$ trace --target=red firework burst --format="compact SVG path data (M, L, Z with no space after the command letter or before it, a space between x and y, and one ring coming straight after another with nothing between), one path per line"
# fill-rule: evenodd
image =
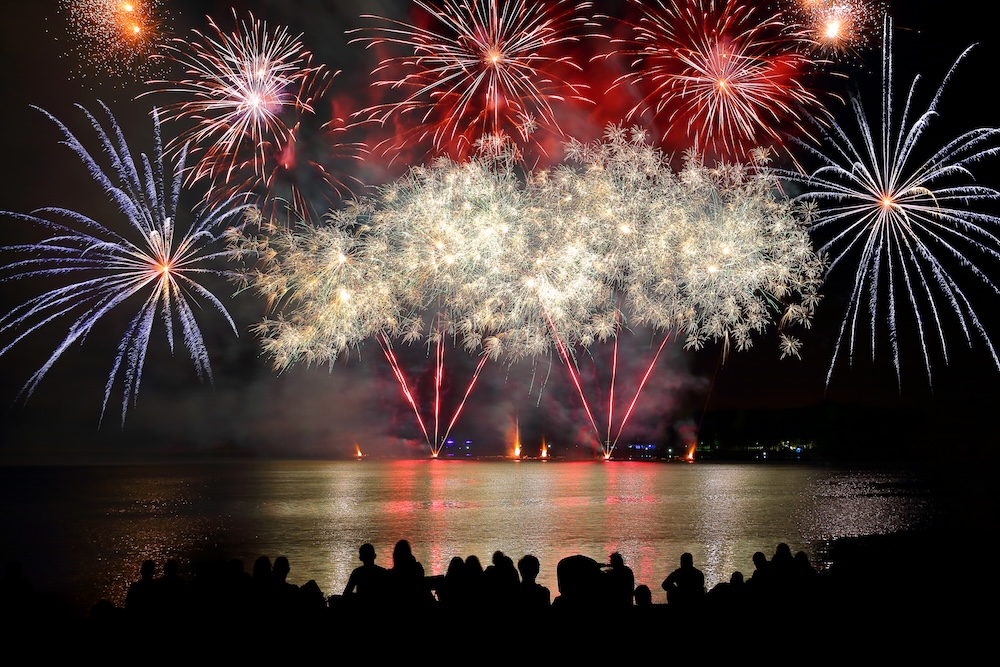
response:
M414 0L421 16L415 24L369 15L361 18L377 21L382 25L350 31L369 33L354 40L380 47L402 47L406 53L384 57L372 74L380 78L373 85L400 93L399 98L370 106L357 114L359 120L397 127L395 134L378 146L385 154L429 140L433 152L459 157L469 155L484 137L506 136L522 144L541 145L535 130L550 132L563 139L554 108L558 104L575 101L593 104L585 96L587 85L569 81L580 76L583 69L560 48L580 40L573 30L589 22L580 13L591 8L592 3L566 0L544 3L523 0L445 0L441 10L422 0Z
M315 63L299 37L282 27L272 28L252 15L241 21L233 9L236 28L228 33L209 17L210 34L194 30L195 39L171 41L165 57L184 68L184 77L179 80L150 81L155 93L173 93L181 100L166 107L164 117L183 126L169 146L175 150L186 144L198 161L187 174L189 182L204 180L209 184L213 198L227 196L238 190L251 190L263 196L265 206L272 207L277 199L286 202L296 215L309 218L316 205L309 200L312 184L321 185L324 195L349 193L353 178L337 178L322 160L356 157L362 148L360 143L337 142L343 131L343 121L333 120L315 131L308 130L315 117L319 100L326 94L332 80L339 74ZM327 131L330 126L338 128L336 132Z
M808 73L814 67L807 30L790 22L781 12L770 14L736 0L658 0L654 3L631 0L641 15L632 25L632 35L606 57L629 57L629 68L611 86L629 93L638 100L625 115L628 121L644 120L658 127L663 142L673 148L692 148L700 153L726 160L744 160L753 149L782 145L785 132L805 133L803 118L808 112L823 109L816 94L804 83Z

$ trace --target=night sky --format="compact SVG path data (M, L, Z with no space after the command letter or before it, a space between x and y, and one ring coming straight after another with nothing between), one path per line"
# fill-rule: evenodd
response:
M26 402L18 398L18 390L62 338L58 325L25 339L0 359L0 461L53 460L191 453L234 447L274 456L347 456L357 443L370 455L425 455L415 423L378 348L370 345L333 368L296 368L279 375L273 371L249 328L265 314L265 305L251 293L232 296L233 287L220 280L212 289L225 301L241 332L236 338L217 313L205 310L200 319L215 374L215 385L201 385L182 349L171 359L161 328L154 332L137 402L122 428L115 395L103 424L98 424L105 382L128 311L110 317L81 345L67 352ZM948 340L949 365L932 349L933 384L929 383L908 331L899 331L905 354L900 386L884 341L872 361L864 349L851 368L841 362L827 384L827 372L847 293L849 272L827 282L812 330L802 333L804 358L779 360L776 337L763 337L752 352L732 352L722 364L718 344L695 354L670 345L644 394L645 401L634 419L635 438L658 441L738 423L786 430L791 438L834 425L841 435L855 434L864 447L905 455L908 449L945 456L992 455L992 419L1000 374L980 339L968 349L956 331ZM9 7L2 26L4 104L0 124L4 155L0 209L24 213L43 206L63 206L99 217L109 206L76 158L62 145L57 128L29 105L40 106L67 124L91 148L93 137L75 103L96 111L98 99L109 104L133 146L145 146L151 135L150 109L157 98L140 82L88 67L72 44L63 3L47 0ZM999 125L988 84L1000 59L990 23L977 12L978 2L951 3L893 2L897 91L921 74L918 103L925 105L951 64L967 45L981 42L960 67L941 101L940 139L983 125ZM370 95L368 74L377 64L375 53L349 41L344 31L363 25L358 16L365 13L405 18L407 2L288 0L243 3L162 2L170 29L178 36L206 27L206 14L229 26L231 5L299 34L318 60L340 73L330 88L337 109L355 109ZM582 421L577 396L571 393L557 358L510 367L488 366L453 434L499 450L519 421L527 448L544 438L555 446L569 446ZM881 55L878 47L866 49L857 61L838 66L848 77L823 79L830 91L846 97L849 80L861 86L867 108L877 110ZM616 122L612 105L568 115L564 129L579 138L594 139L606 122ZM352 169L370 186L399 175L399 167L374 158ZM1000 295L970 288L987 331L996 332ZM25 299L27 284L0 283L0 308L7 311ZM1000 186L1000 157L979 165L974 174L985 185ZM474 364L468 355L455 354L449 364L456 387L464 383ZM650 354L648 335L630 339L627 359L638 367ZM25 238L17 220L2 219L4 242ZM976 258L986 275L1000 275L1000 263ZM421 368L422 348L415 351L413 368ZM597 3L612 14L621 3ZM594 71L595 82L611 73Z

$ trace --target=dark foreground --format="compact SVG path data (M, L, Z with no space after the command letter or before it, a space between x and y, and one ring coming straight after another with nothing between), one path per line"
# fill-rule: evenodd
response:
M117 655L151 663L197 656L215 659L275 657L283 663L353 657L377 662L391 658L497 663L508 658L531 664L565 658L587 665L610 659L670 661L670 655L753 655L812 663L863 657L896 660L944 650L950 659L976 655L991 633L996 611L991 580L979 582L972 561L941 533L919 532L838 540L830 553L832 565L820 572L799 558L796 565L781 558L781 546L749 573L734 573L733 579L684 598L656 582L611 583L622 570L581 555L556 564L558 590L539 595L530 571L518 573L511 558L495 553L474 587L456 571L434 577L397 565L394 557L378 589L324 592L312 581L297 586L287 582L288 561L263 557L246 573L241 561L201 563L188 581L147 563L146 578L139 576L122 608L101 600L82 618L54 601L40 598L12 563L3 579L2 597L6 657L29 654L33 660L56 656Z

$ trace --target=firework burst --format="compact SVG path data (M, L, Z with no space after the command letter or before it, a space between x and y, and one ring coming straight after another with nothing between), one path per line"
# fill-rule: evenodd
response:
M827 379L831 378L837 359L846 353L851 363L862 335L865 310L869 317L869 342L874 359L877 338L885 325L898 382L902 382L901 342L906 331L915 332L929 383L932 377L931 347L937 344L946 364L949 356L944 322L949 311L954 315L960 336L970 345L978 337L986 346L994 362L1000 367L1000 360L989 335L976 313L973 296L959 280L959 272L994 294L1000 289L973 258L1000 259L996 231L1000 218L973 207L1000 199L999 191L973 182L971 166L1000 152L1000 128L987 127L970 130L931 150L924 148L943 93L956 68L973 47L966 49L950 68L925 110L918 111L916 94L919 77L914 78L899 117L893 89L890 25L887 21L884 40L881 121L872 122L857 93L851 99L856 131L835 123L825 135L826 153L807 145L803 146L821 166L810 173L784 172L778 175L805 187L798 199L815 207L811 231L822 243L820 251L831 256L830 271L845 265L856 269L849 304L841 325Z
M162 6L161 0L60 0L59 5L68 22L73 45L81 60L80 74L84 76L97 70L121 78L142 78L151 73L156 61L150 58L162 48L167 30L168 17Z
M853 59L859 57L860 51L874 43L878 35L878 27L885 12L881 2L869 0L786 0L789 6L788 11L797 17L804 26L815 49L822 57L843 60Z
M627 420L667 338L675 332L687 335L686 346L697 348L717 339L742 351L778 317L783 356L798 355L799 343L785 332L785 324L808 324L815 308L821 267L804 228L765 171L734 165L710 169L691 157L684 171L675 176L665 155L650 145L641 131L611 127L604 141L591 144L572 142L565 148L573 163L528 173L509 144L482 143L481 152L462 162L442 157L381 188L373 200L339 211L329 226L271 232L264 242L244 236L243 247L268 267L247 279L273 302L285 302L284 314L259 328L279 369L300 361L332 362L368 337L377 338L434 453L442 442L439 422L446 339L477 355L477 367L453 418L443 431L446 438L487 359L513 362L555 355L565 363L607 456L617 440L609 422L607 438L600 430L581 381L577 360L593 346L613 342L617 364L618 337L631 325L657 330L663 337L623 418ZM420 403L392 347L394 340L425 343L434 357L433 425L421 416Z
M276 173L288 172L297 163L296 135L303 117L315 114L314 105L336 74L312 62L312 54L304 48L300 36L293 36L283 27L269 28L266 22L253 18L240 20L234 10L233 17L238 27L228 34L210 17L211 35L195 31L195 40L176 39L167 44L165 57L176 62L185 70L184 78L178 81L151 81L152 93L173 93L182 100L164 107L164 120L180 123L183 129L168 147L173 150L188 144L197 162L188 174L189 183L204 179L223 197L242 187L273 184ZM320 168L319 180L335 187L344 183L333 179ZM300 191L292 189L290 201L301 204Z
M433 152L462 157L474 153L476 143L483 137L505 136L522 144L537 143L536 129L555 134L561 141L562 133L556 118L555 105L570 102L593 103L586 97L587 85L569 81L580 76L581 67L565 54L565 47L580 40L573 30L587 21L580 14L591 8L592 3L561 0L551 3L536 3L523 0L445 0L441 10L422 0L413 2L423 13L422 21L430 27L366 15L362 18L378 21L383 25L351 31L371 33L355 39L371 46L386 45L405 48L406 54L384 58L373 74L385 77L375 82L375 86L402 93L399 100L372 105L358 113L359 118L384 124L413 116L419 126L385 141L381 148L398 151L410 140L431 141Z
M391 335L402 323L402 305L382 265L388 250L384 238L369 224L374 209L370 202L362 201L330 213L326 225L316 225L305 222L291 228L268 223L256 234L248 228L231 240L233 252L253 261L252 268L240 275L241 288L252 287L265 298L275 315L264 320L254 328L262 340L265 352L272 358L276 370L283 371L295 364L333 364L374 335Z
M109 120L106 128L90 112L84 112L99 137L103 151L110 159L110 170L101 166L67 127L43 110L61 129L66 143L85 164L94 180L127 218L130 234L124 235L82 213L60 208L44 208L30 214L4 213L52 233L44 241L2 247L3 253L20 257L2 266L4 280L69 278L65 284L48 290L0 317L0 332L14 336L0 351L4 355L27 336L57 320L71 320L65 337L41 367L31 377L21 392L29 397L43 377L73 344L84 341L96 324L117 308L134 302L140 305L122 337L105 389L102 416L119 377L123 386L122 423L130 404L135 403L154 322L158 317L165 327L169 346L173 351L176 327L201 379L212 380L209 358L192 306L202 300L216 309L236 332L236 327L224 306L198 279L226 273L215 267L217 261L232 256L222 242L232 229L226 222L241 215L242 207L230 201L216 207L202 207L191 214L189 224L181 220L188 217L178 206L184 161L183 149L174 172L171 190L167 188L158 118L154 112L154 152L134 161L116 120L102 104Z
M722 342L724 352L745 350L777 321L781 357L798 356L801 343L791 332L792 325L809 327L817 304L823 264L813 249L799 209L778 193L778 182L763 169L767 151L754 151L751 164L725 163L710 167L690 151L679 174L672 171L667 156L652 146L641 129L610 126L602 140L591 144L570 143L566 154L578 165L568 172L576 184L574 200L582 223L574 233L583 236L600 260L602 282L615 290L612 309L598 302L590 303L603 340L614 339L606 437L597 427L591 409L587 408L606 457L610 456L668 339L684 339L684 347L698 349L711 342ZM651 350L650 360L627 409L616 415L614 385L620 338L638 328L647 328L663 336L659 347ZM587 401L577 373L573 380L586 406ZM612 416L620 419L616 436L612 429Z
M743 161L759 146L781 146L786 131L805 132L803 109L818 110L822 108L816 93L806 84L806 74L814 65L807 53L808 34L780 12L764 13L758 7L733 0L683 0L648 3L631 0L641 13L630 39L618 41L621 46L603 58L628 58L627 72L617 79L611 88L640 98L625 115L627 123L643 119L662 127L662 140L674 147L693 148L697 153L727 161Z

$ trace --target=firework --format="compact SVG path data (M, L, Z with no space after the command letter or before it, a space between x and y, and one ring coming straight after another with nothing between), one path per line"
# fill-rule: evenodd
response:
M805 27L816 51L824 57L843 59L855 58L864 47L868 46L875 40L884 10L881 3L868 0L787 0L790 12L797 16Z
M317 221L333 207L344 201L350 200L355 192L364 191L364 182L339 165L358 164L367 150L365 143L341 140L347 129L336 119L319 127L306 116L289 129L287 141L269 148L264 164L265 174L257 174L254 170L244 169L233 173L227 191L251 191L262 193L258 200L262 216L275 218L281 216ZM242 177L242 185L237 184Z
M402 306L381 264L388 251L384 238L367 223L373 210L370 202L362 201L331 213L326 225L301 224L291 228L271 224L256 234L249 229L232 239L231 251L252 262L251 268L240 277L243 286L252 287L268 301L269 309L277 314L254 327L277 371L285 370L298 362L309 365L335 362L375 334L392 335L403 323Z
M839 357L846 353L851 363L862 335L864 311L870 316L869 341L874 359L879 332L886 326L897 379L901 384L901 342L907 330L915 334L930 383L932 348L936 341L946 364L948 359L944 317L950 310L970 347L975 336L985 344L994 362L1000 365L995 348L958 276L962 275L996 293L999 289L973 258L1000 258L995 230L1000 218L974 209L975 205L997 200L1000 192L973 182L970 166L999 152L1000 129L987 127L968 131L935 148L924 149L942 95L955 70L971 49L966 49L953 64L924 111L918 113L916 97L918 77L913 80L900 116L894 98L890 36L891 24L887 21L884 43L880 123L872 123L858 93L851 97L855 132L835 122L825 134L826 153L807 144L803 147L821 166L811 173L783 172L778 175L805 187L798 199L815 207L811 231L821 243L820 251L831 256L830 271L846 265L856 269L849 301L839 332L827 379L828 383Z
M691 157L682 173L674 175L665 156L650 145L641 131L611 127L602 142L568 144L569 164L527 173L509 144L482 143L480 153L461 163L442 157L381 188L373 199L338 212L328 226L272 231L263 241L245 236L243 249L264 260L265 268L247 277L272 303L285 303L284 312L258 329L279 368L299 362L331 362L370 336L377 338L434 454L446 439L487 360L511 363L555 354L565 363L600 442L609 456L667 339L675 332L687 335L687 347L699 347L715 339L742 351L778 317L784 356L798 354L798 342L784 331L788 323L809 324L822 268L790 203L776 195L775 181L764 172L735 165L710 169ZM664 337L642 375L616 435L611 432L615 389L610 390L608 436L602 434L581 382L577 359L595 345L612 342L617 366L618 339L630 325L657 329ZM477 356L477 366L453 417L441 430L441 395L446 340ZM426 343L434 365L433 409L425 420L415 391L395 351L395 341Z
M779 12L766 14L754 6L730 0L683 0L646 3L632 0L641 13L630 39L617 41L622 45L604 58L628 58L627 72L618 78L611 88L640 98L625 115L626 122L651 121L663 128L661 140L727 161L743 161L759 146L781 146L786 131L805 132L802 109L822 109L816 93L806 85L806 74L813 65L807 53L808 35ZM668 140L668 134L683 133Z
M185 78L178 81L151 80L152 93L175 93L182 101L165 106L164 120L181 123L182 130L168 148L190 145L197 162L187 176L190 182L204 179L224 196L250 184L259 185L273 179L275 170L289 171L296 155L295 134L302 117L314 114L313 104L336 74L312 62L312 54L302 45L301 36L293 36L283 27L269 28L266 22L254 19L252 14L240 21L234 9L233 17L238 27L228 34L210 17L210 35L194 30L195 39L172 39L165 48L165 57L183 67ZM330 185L337 184L321 173L320 180ZM298 191L293 189L291 200L297 202Z
M607 434L599 433L605 456L610 456L668 338L675 333L685 337L685 348L699 348L711 341L721 341L725 350L751 348L754 339L778 320L781 356L798 356L801 342L791 334L789 325L809 326L817 303L823 264L813 251L801 213L787 198L776 195L778 182L761 168L767 151L754 151L751 166L724 163L710 168L692 152L687 155L682 171L674 174L665 155L651 146L641 130L610 126L602 141L587 145L572 141L566 154L580 166L571 172L580 184L577 205L587 212L581 230L592 234L589 242L603 259L602 281L616 289L614 319L604 316L605 331L613 340L612 366L617 366L619 338L631 327L647 327L662 334L662 342L653 352L630 403L623 413L616 434L612 430L615 373L612 369ZM586 404L579 382L573 378ZM608 313L606 306L596 312Z
M140 78L149 74L155 61L151 57L162 47L168 19L160 0L59 0L60 9L66 17L73 46L81 58L80 74L85 75L97 71L124 78Z
M398 100L376 104L359 112L358 117L383 124L412 116L419 127L383 142L383 150L398 150L415 137L419 141L430 140L434 151L462 158L475 152L475 143L483 137L505 136L523 143L537 142L536 128L562 136L555 114L555 105L573 101L588 103L585 85L568 80L579 77L582 68L564 53L566 46L580 40L573 30L587 21L579 14L591 8L592 3L561 0L551 3L535 3L524 0L445 0L441 10L422 0L413 2L423 13L422 21L430 27L368 15L362 18L377 21L382 25L350 31L369 33L356 39L373 46L403 47L404 55L385 57L372 74L383 77L373 85L401 93Z
M105 169L63 124L45 112L61 129L66 142L88 168L95 182L109 195L113 204L126 216L130 233L125 235L81 213L61 208L45 208L30 214L4 213L18 220L35 225L53 234L43 241L2 247L4 253L22 257L2 266L5 280L65 278L70 280L23 303L0 318L0 332L14 336L0 351L0 355L7 353L20 341L57 320L70 319L66 336L40 368L31 377L21 392L29 397L46 373L74 343L82 342L100 320L120 306L133 303L140 305L122 337L105 389L102 417L119 377L123 386L122 423L130 404L136 400L154 320L161 318L172 351L177 327L200 378L212 380L208 355L192 306L202 300L220 312L236 333L236 326L221 302L198 279L226 273L215 267L216 261L232 256L221 242L230 232L227 221L239 217L244 208L230 201L216 207L202 207L190 215L190 224L181 221L189 216L177 208L185 156L182 150L168 191L158 121L154 111L154 152L134 161L119 127L109 110L102 105L109 118L106 129L90 112L84 112L99 137L103 152L110 157L111 169Z
M442 157L428 167L412 169L409 174L383 190L380 216L396 241L395 274L406 278L399 291L410 294L409 301L422 308L444 304L450 331L463 336L466 349L477 350L481 347L493 358L515 359L540 354L553 342L549 331L554 323L570 340L585 340L594 303L609 291L601 283L601 261L580 232L587 224L566 190L574 187L568 180L549 178L536 182L530 189L517 170L513 153L486 153L460 163Z

